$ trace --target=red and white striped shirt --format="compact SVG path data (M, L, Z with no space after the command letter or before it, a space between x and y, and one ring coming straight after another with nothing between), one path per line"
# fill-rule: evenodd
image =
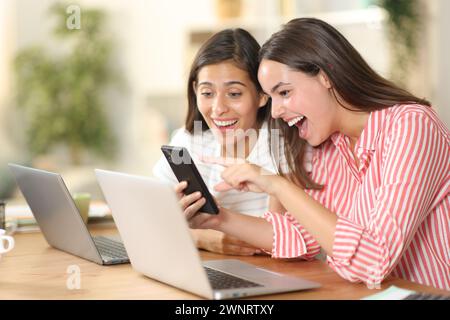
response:
M306 190L306 192L338 216L334 239L332 255L327 257L327 262L340 276L353 282L363 281L368 284L378 284L389 274L419 283L450 290L450 139L448 130L431 108L420 105L398 105L372 113L355 147L355 153L359 160L358 168L350 150L348 137L339 133L332 135L329 140L313 150L311 178L325 187L321 190ZM281 214L268 212L265 217L274 227L273 257L303 257L311 260L320 250L318 243L289 213Z

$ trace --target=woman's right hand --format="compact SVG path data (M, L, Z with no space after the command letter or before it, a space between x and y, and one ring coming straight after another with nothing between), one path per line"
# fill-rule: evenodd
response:
M206 230L200 229L191 229L197 247L209 251L217 253L233 255L253 255L261 252L260 250L235 237L230 236L222 232L210 229ZM183 192L187 186L187 181L182 181L175 186L175 190L179 199L179 203L188 221L191 228L210 228L217 224L220 219L219 215L223 214L224 209L222 207L218 215L214 215L198 212L201 207L206 203L206 199L198 192L186 196Z
M179 203L183 211L186 216L192 216L206 203L206 199L202 196L200 192L195 192L186 196L183 192L187 186L187 181L182 181L175 186L175 191L179 199Z
M175 186L175 190L179 199L179 203L183 211L184 215L188 222L190 228L195 229L215 229L221 224L222 218L225 215L221 213L226 209L219 207L219 213L214 215L206 213L199 212L200 208L206 203L206 199L202 196L200 192L195 192L186 196L183 191L187 186L187 181L182 181Z

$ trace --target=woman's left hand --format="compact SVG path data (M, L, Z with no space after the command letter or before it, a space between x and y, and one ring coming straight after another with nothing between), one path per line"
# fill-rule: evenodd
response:
M254 164L248 163L241 159L225 158L211 158L209 157L202 160L207 163L222 165L226 169L222 172L221 176L224 181L218 184L214 188L215 190L221 192L233 189L250 192L265 193L273 195L276 189L276 183L281 177L262 168Z

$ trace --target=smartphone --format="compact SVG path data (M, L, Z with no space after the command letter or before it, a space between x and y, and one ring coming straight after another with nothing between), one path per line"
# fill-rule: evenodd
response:
M180 147L163 145L161 149L163 153L179 182L183 181L187 181L187 188L183 191L187 195L199 191L206 200L206 203L198 211L213 214L218 214L219 210L214 200L193 161L187 149L183 147Z

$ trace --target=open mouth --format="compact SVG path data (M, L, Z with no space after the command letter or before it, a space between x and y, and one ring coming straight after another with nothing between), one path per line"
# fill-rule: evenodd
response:
M300 122L302 122L307 118L304 116L301 116L294 118L288 121L288 126L291 127L295 125Z
M223 128L230 128L234 126L238 121L239 120L226 120L228 121L213 120L214 124L218 127L222 129Z
M291 127L296 126L298 129L299 137L306 139L308 134L308 125L307 118L304 116L300 116L293 118L288 121L287 122L288 126Z

